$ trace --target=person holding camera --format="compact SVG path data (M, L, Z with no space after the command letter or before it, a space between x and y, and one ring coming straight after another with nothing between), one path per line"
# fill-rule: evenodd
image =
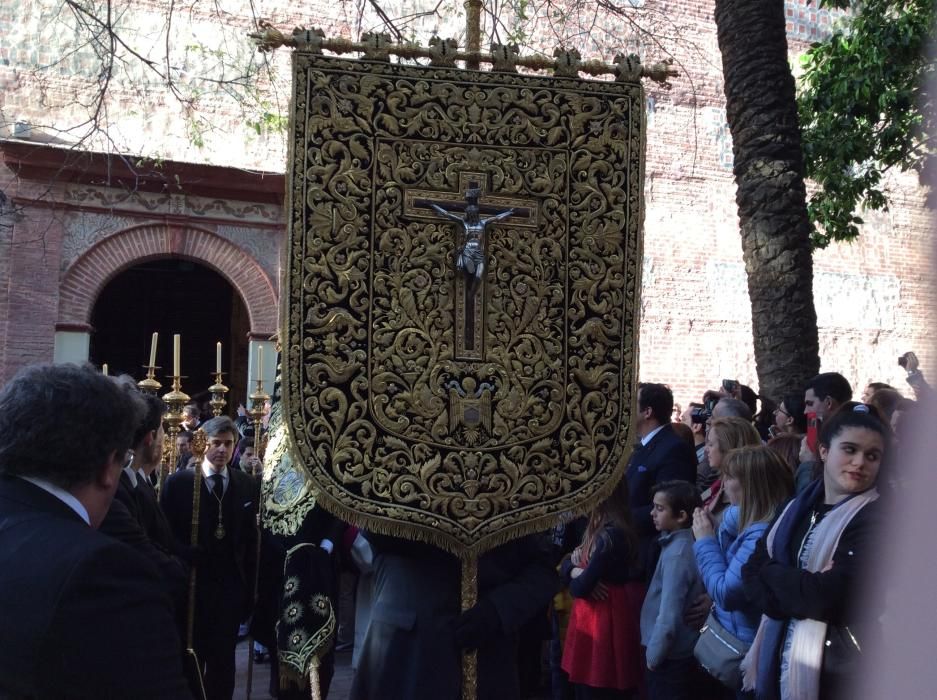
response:
M691 402L688 407L680 416L680 421L685 425L690 428L693 436L694 446L698 465L703 462L705 455L705 445L706 423L711 413L702 403Z

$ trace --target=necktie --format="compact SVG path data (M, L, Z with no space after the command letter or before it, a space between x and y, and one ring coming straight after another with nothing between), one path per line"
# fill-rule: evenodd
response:
M212 483L212 492L218 504L218 519L214 534L215 538L219 540L224 539L226 533L223 520L222 501L224 494L224 486L222 474L212 474L209 478Z
M212 483L212 491L214 495L219 501L223 498L224 490L223 477L219 474L214 474L209 477Z

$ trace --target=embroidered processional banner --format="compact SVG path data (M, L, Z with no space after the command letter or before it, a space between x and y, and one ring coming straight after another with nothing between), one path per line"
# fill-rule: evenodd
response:
M320 504L366 529L429 541L460 555L474 555L517 536L551 526L562 514L585 511L606 496L624 473L636 384L643 195L644 95L640 82L610 82L353 60L295 51L289 177L289 233L283 294L285 335L284 397L296 458L308 471Z

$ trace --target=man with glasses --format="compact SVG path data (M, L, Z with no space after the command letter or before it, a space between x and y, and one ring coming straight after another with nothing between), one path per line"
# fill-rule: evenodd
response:
M97 531L111 504L144 409L139 398L87 365L28 366L0 390L0 650L0 697L30 697L183 699L191 697L182 672L179 638L174 627L171 604L152 564L130 547Z

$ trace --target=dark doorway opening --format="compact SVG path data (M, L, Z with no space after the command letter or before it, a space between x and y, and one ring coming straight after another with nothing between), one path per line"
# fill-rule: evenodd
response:
M172 335L181 334L181 358L182 390L197 401L209 400L207 389L213 382L216 342L223 342L224 383L230 388L225 414L234 415L238 404L245 402L249 319L239 294L221 275L204 266L189 260L167 258L138 265L117 275L104 288L95 303L91 319L90 361L99 366L107 362L110 374L126 373L138 380L146 376L143 367L148 363L152 332L159 332L157 355L157 378L163 385L160 394L170 391L172 367Z

